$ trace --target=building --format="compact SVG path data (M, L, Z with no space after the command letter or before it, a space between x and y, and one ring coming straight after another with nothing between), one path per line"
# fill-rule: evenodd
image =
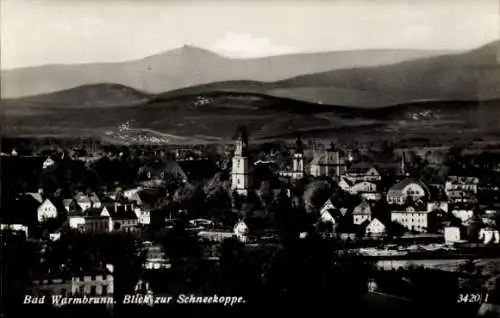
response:
M347 170L347 160L344 155L341 151L335 149L333 145L325 151L313 152L313 158L309 165L311 175L317 177L322 176L334 178L338 179L340 176L344 175Z
M455 198L464 197L477 194L479 179L475 177L449 176L445 184L445 191L446 195L450 198Z
M240 221L236 223L236 224L233 231L237 239L241 241L242 242L247 242L248 239L249 229L248 225L243 221Z
M135 232L137 228L139 221L135 212L131 204L125 205L120 205L115 203L113 206L103 208L100 215L104 217L108 217L108 231L111 232L116 231Z
M303 178L305 174L304 154L303 143L299 137L296 142L295 150L292 159L292 167L291 171L283 171L279 174L284 177L289 177L293 180L299 180Z
M320 222L326 224L332 225L332 226L336 224L336 221L333 215L332 214L333 210L330 210L322 209L320 215Z
M365 181L376 182L380 182L382 179L381 173L378 170L374 165L367 163L356 163L352 164L344 175L344 177L354 183L359 182Z
M71 199L64 199L63 202L64 207L67 212L70 213L80 212L82 211L81 207L78 203L74 198L69 198Z
M338 185L343 190L353 195L358 195L365 199L365 200L376 201L380 200L382 196L377 190L377 183L370 181L353 181L345 177L341 177L341 179Z
M360 225L366 222L371 222L372 218L372 212L370 204L366 201L364 201L357 205L354 209L352 214L353 216L353 224L358 225Z
M366 226L365 232L365 236L382 236L386 234L386 227L379 219L375 218Z
M292 179L302 179L304 176L305 171L304 160L303 146L302 142L300 138L298 138L296 144L295 153L294 151L292 166Z
M407 206L406 209L396 210L391 211L391 221L396 222L400 224L405 228L410 231L422 232L432 232L437 226L437 215L436 211L419 210L412 206Z
M140 200L138 193L142 191L143 189L142 187L138 186L139 187L135 187L128 189L124 189L122 193L123 193L124 198L125 198L130 201L139 200ZM117 198L112 198L115 199Z
M429 199L430 192L427 186L418 180L411 178L405 178L405 179L397 183L390 187L387 193L386 199L389 204L403 205L406 204L407 200L410 199L414 201L425 200Z
M85 218L85 224L81 227L83 232L92 233L107 233L109 230L109 218L104 216L96 215L94 215L90 216L90 215Z
M138 224L149 225L151 222L151 211L148 209L144 209L140 207L136 207L135 206L134 211L138 220Z
M38 208L37 211L37 218L38 222L42 222L49 219L53 219L58 217L59 216L63 213L64 213L65 209L62 205L62 201L60 205L58 200L46 198L43 202Z
M113 265L108 264L105 268L93 270L85 271L78 275L73 275L71 281L71 294L77 296L108 296L112 297L114 292L114 288Z
M206 230L198 232L198 238L208 240L208 241L221 242L225 240L226 239L235 238L236 236L234 232L235 231L214 230Z
M445 243L454 243L459 242L462 240L461 231L459 227L445 227L444 229L444 233Z
M100 208L102 205L101 201L97 195L96 193L91 193L88 195L81 193L79 193L75 198L75 199L77 203L80 207L82 211L84 211L90 208Z
M448 202L442 201L436 201L432 202L428 202L427 205L427 211L441 210L447 213L449 212L449 206Z
M248 153L248 141L245 129L240 127L238 131L238 134L236 142L236 146L233 157L232 161L231 184L231 189L241 195L245 195L246 196L251 185L250 180L251 175L250 168Z
M491 227L485 227L480 230L479 235L479 240L485 244L496 244L500 243L500 236L499 231Z
M54 166L55 165L55 161L50 157L49 157L43 162L42 167L43 169L47 169Z
M329 198L322 206L320 209L320 215L325 214L323 213L329 212L329 213L334 211L337 210L337 207L333 205L332 201Z
M463 223L469 220L474 214L474 212L473 208L469 207L453 207L451 213L453 214L452 215L461 220L462 224Z
M165 254L161 246L148 246L146 254L146 259L142 267L149 270L156 270L167 269L171 268L171 262L167 259Z

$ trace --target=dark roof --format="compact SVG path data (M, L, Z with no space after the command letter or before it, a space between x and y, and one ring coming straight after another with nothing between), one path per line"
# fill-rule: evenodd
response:
M419 185L425 190L428 195L430 192L428 188L424 183L419 180L412 178L406 178L401 181L395 184L391 187L390 187L389 191L401 191L407 186L412 183L415 183Z
M111 218L116 219L137 219L137 216L133 210L131 205L121 205L117 206L113 206L105 208L107 209L109 213Z
M372 164L364 162L359 162L361 163L356 163L352 164L348 170L348 173L365 173L372 168L376 167Z
M148 206L152 207L155 206L158 201L163 198L165 193L162 189L147 188L142 190L137 193L138 199L141 201L137 203L143 206Z
M395 175L400 174L401 164L400 162L392 161L378 161L373 163L373 165L380 173L385 174Z
M346 182L349 186L353 186L354 184L354 182L353 182L347 178L343 177L341 177L341 181L342 181Z
M103 208L89 208L83 213L82 214L86 215L84 216L93 217L97 217L101 215Z

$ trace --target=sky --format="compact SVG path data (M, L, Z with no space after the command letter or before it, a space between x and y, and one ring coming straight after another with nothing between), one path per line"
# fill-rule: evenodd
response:
M141 58L185 45L198 46L232 58L248 58L293 53L381 48L468 50L500 38L500 0L296 0L97 0L0 0L1 69L6 69L47 64L67 64L97 62L115 62Z

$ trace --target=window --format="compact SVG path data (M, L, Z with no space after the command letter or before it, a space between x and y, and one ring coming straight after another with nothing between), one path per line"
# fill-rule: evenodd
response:
M85 290L83 285L79 287L79 295L81 296L85 294Z
M90 296L95 296L96 294L96 286L91 286L90 291Z
M102 295L107 295L108 290L107 290L108 288L107 287L109 286L105 285L102 285Z

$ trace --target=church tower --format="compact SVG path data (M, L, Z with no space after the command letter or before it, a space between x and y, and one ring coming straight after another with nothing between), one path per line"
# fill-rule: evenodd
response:
M302 140L298 136L296 143L295 151L293 157L293 162L292 166L293 170L292 179L296 180L301 179L304 177L304 164L303 145Z
M236 145L232 161L231 185L231 189L236 191L239 195L247 195L250 184L250 177L248 153L248 141L245 128L243 127L239 127L236 141Z

